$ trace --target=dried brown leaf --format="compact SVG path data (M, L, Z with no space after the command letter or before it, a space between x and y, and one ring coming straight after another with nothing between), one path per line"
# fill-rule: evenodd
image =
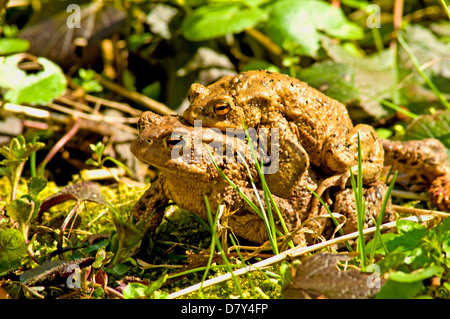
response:
M66 186L59 192L46 198L41 204L39 213L42 213L46 211L51 207L62 203L69 200L74 200L80 203L83 201L88 201L93 202L104 205L108 205L102 196L100 192L100 188L98 184L90 181L86 181L75 184Z
M294 279L287 285L283 291L283 297L287 299L302 299L323 297L333 299L364 299L372 297L378 292L379 288L373 287L371 279L375 274L371 274L363 273L355 269L345 270L339 270L337 266L338 261L344 261L352 258L346 255L326 253L318 253L304 260L297 269Z

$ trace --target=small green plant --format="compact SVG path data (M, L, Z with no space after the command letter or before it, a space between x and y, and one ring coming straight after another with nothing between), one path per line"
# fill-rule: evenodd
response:
M100 84L96 78L97 74L94 70L90 69L88 69L80 68L78 72L79 77L73 79L75 83L81 86L84 90L85 91L89 93L92 92L100 92L104 89L103 88Z
M5 210L10 218L19 225L20 238L22 238L24 244L29 245L28 234L29 227L36 217L41 205L41 201L38 196L41 191L47 186L47 181L42 177L35 176L27 181L28 192L17 199L17 191L24 166L28 159L38 150L46 145L34 140L28 144L23 136L19 135L18 137L12 139L9 146L4 146L0 149L0 153L4 158L0 163L0 175L5 175L9 177L11 186L10 200L6 203ZM13 259L17 261L21 254L16 254ZM17 240L19 235L8 234ZM2 265L5 260L11 258L10 257L0 260ZM17 242L15 246L20 247L23 245ZM11 232L18 230L13 229ZM32 251L29 248L28 252Z
M124 288L123 295L125 299L164 299L169 295L165 292L162 292L158 290L164 283L167 279L169 275L165 274L149 285L147 286L143 284L139 283L130 283Z
M397 171L395 172L384 198L382 204L378 217L375 221L376 230L370 252L369 260L368 261L366 251L368 251L364 238L364 234L363 232L365 224L366 212L365 199L363 195L363 182L361 147L360 137L358 133L358 169L356 181L350 166L352 190L353 189L355 200L357 216L357 228L359 234L357 244L358 251L360 252L360 260L361 270L365 271L368 264L372 264L374 258L375 250L373 249L379 240L383 246L383 242L381 238L380 227L386 212L387 205L397 176Z
M370 250L369 265L374 263L373 262L375 253L375 246L380 240L380 244L385 248L386 253L388 252L387 249L382 240L381 237L380 227L384 218L386 211L387 205L397 177L397 171L395 171L394 175L383 200L381 208L377 219L375 223L376 229L373 240L372 249Z
M96 167L102 168L104 167L104 163L109 160L126 171L128 175L131 175L131 173L127 166L110 156L107 156L103 157L103 154L105 150L105 145L101 142L99 142L95 145L90 143L90 147L92 151L96 154L96 160L92 158L89 158L86 162L86 164L92 165Z
M385 285L381 289L376 298L409 298L427 295L433 297L437 297L435 294L439 293L445 295L450 294L450 286L449 282L450 278L449 270L450 262L450 219L445 219L432 229L428 229L424 226L414 222L403 220L397 221L397 229L398 233L386 233L381 235L382 242L372 243L367 246L385 257L377 263L380 268L382 274L388 279ZM426 286L426 279L430 278L435 276L441 278L441 285L435 290L427 291Z
M0 150L0 154L5 158L0 161L0 175L6 175L10 177L11 185L12 189L11 194L11 201L15 199L17 194L17 189L22 172L25 164L29 157L38 150L44 147L46 145L44 143L38 142L34 140L28 144L25 139L22 135L20 135L12 139L9 146L3 146Z
M211 249L207 267L204 274L202 282L204 281L211 265L213 255L216 247L220 254L226 266L228 271L231 273L240 297L243 298L242 290L237 278L234 274L231 265L221 244L217 234L217 226L218 218L220 214L219 210L221 209L220 206L217 209L214 219L213 218L209 202L205 195L205 202L206 208L208 215L208 219L211 231L212 231L212 236Z

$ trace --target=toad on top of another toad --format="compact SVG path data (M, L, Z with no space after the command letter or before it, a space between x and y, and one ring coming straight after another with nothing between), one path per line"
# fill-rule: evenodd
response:
M267 241L267 232L263 220L242 198L238 193L218 172L209 159L208 149L227 177L258 207L259 202L249 177L250 172L260 198L264 198L261 185L253 165L249 165L249 169L242 163L226 158L222 151L210 146L217 142L231 146L244 157L251 156L247 141L240 139L227 139L224 133L205 128L201 129L200 143L194 143L195 128L186 124L182 118L175 116L160 116L151 112L144 112L139 123L140 135L132 144L131 150L136 157L143 162L157 167L160 171L159 176L136 204L131 214L138 220L147 220L146 225L152 231L156 230L163 216L165 204L172 199L177 205L208 220L204 197L207 196L213 213L223 203L229 211L237 211L228 217L228 224L236 235L258 243ZM308 169L302 175L292 194L286 198L273 195L276 204L289 231L299 229L309 217L312 195L309 189L315 191L320 179L313 170ZM369 214L376 216L387 188L382 182L371 184L364 193ZM337 193L333 211L344 213L350 221L355 220L355 206L347 189ZM311 221L310 225L319 235L324 229L325 223L318 227L317 221ZM304 233L300 232L293 238L297 244L305 243ZM350 222L345 231L355 231L354 224ZM201 154L196 162L194 154Z
M358 145L357 140L358 132L361 140L363 181L367 184L378 180L383 167L384 155L383 147L372 127L362 124L353 126L345 106L341 103L327 96L297 79L282 74L261 70L243 72L233 76L226 76L206 87L200 84L192 84L188 94L190 105L183 115L192 125L195 120L201 120L203 126L214 127L224 130L228 128L239 128L243 127L242 120L248 127L258 127L277 128L281 129L280 140L280 149L283 149L283 143L290 140L299 149L303 148L306 152L310 163L321 168L328 174L342 174L341 187L349 177L349 167L354 168L353 172L357 171L357 153ZM280 158L280 168L283 172L283 161L289 162L290 157L281 153ZM291 186L296 186L294 181Z
M154 166L160 170L160 175L152 184L135 206L131 215L140 220L149 218L148 227L155 231L163 216L163 208L169 200L173 200L178 206L196 214L202 218L208 220L204 197L207 196L213 213L216 212L218 206L224 204L229 211L237 211L229 216L228 224L237 235L255 242L262 243L267 240L267 234L264 222L239 194L218 172L209 157L208 148L218 165L229 179L259 208L259 201L254 191L248 174L250 169L254 183L258 184L258 176L254 167L250 165L248 170L244 164L229 158L224 158L227 154L223 152L227 145L248 159L251 154L248 145L243 139L233 138L227 139L225 134L206 128L200 130L200 137L196 136L196 128L185 124L182 118L175 116L160 116L151 112L145 112L141 117L139 125L141 131L139 137L132 143L131 150L136 157L143 162ZM299 185L295 194L291 199L273 196L285 223L289 230L297 229L305 217L311 193L307 191L306 186L315 189L315 185L310 177L304 174L303 182ZM223 149L210 147L216 142L225 144ZM299 244L302 240L301 236L293 239ZM258 189L259 195L263 198L262 190ZM196 144L195 138L200 138Z

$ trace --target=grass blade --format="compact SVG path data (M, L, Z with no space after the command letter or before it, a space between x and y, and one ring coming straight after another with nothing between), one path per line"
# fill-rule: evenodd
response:
M372 264L375 252L376 243L379 238L381 240L380 235L381 237L380 227L382 223L385 214L388 201L391 195L391 193L395 184L395 181L397 177L397 171L395 171L394 175L390 184L383 200L379 215L376 222L376 229L374 234L373 243L369 258L369 264ZM382 242L382 244L387 254L387 249L384 245Z
M416 70L421 77L444 107L450 110L450 104L439 90L429 78L421 68L420 62L417 59L414 53L404 39L401 34L397 34L397 38L403 49L405 50L414 66L415 66Z
M249 143L251 152L257 171L258 175L260 178L265 200L266 206L268 209L268 215L270 223L270 231L272 232L272 236L276 239L276 234L278 230L275 225L274 217L272 211L271 207L273 207L282 227L283 231L285 235L289 235L289 231L280 212L271 192L266 182L263 167L262 157L259 165L257 158L250 136L244 121L243 122L244 129ZM291 248L294 247L294 243L290 240L289 245ZM278 254L278 248L277 251Z
M229 272L232 276L234 282L241 298L244 298L243 293L237 278L234 273L226 254L223 250L219 239L217 235L217 223L219 214L220 206L217 209L214 220L213 220L208 198L205 196L204 198L207 212L208 214L208 218L212 232L213 240L215 242L217 249L221 256ZM209 260L213 261L212 260L212 254L211 252ZM211 246L212 250L214 248ZM205 281L203 279L202 283Z
M325 208L330 216L332 220L336 226L337 228L339 225L339 223L335 217L332 213L328 206L328 205L325 204L321 197L308 187L305 187L316 197L317 197L320 202ZM345 243L348 250L348 251L353 252L353 250L348 242L346 241ZM341 236L343 236L345 235L342 229L340 227L338 231Z
M361 264L361 268L363 272L366 267L367 263L365 250L364 235L363 236L365 217L365 201L363 196L362 167L361 144L360 137L358 133L358 162L357 183L355 180L351 166L350 169L350 175L352 187L354 193L357 217L357 226L359 235L357 244L358 250L360 253Z

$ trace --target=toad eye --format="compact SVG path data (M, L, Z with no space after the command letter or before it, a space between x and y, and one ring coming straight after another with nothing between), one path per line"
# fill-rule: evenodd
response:
M226 115L231 109L230 104L227 102L220 102L214 105L214 112L219 115Z

